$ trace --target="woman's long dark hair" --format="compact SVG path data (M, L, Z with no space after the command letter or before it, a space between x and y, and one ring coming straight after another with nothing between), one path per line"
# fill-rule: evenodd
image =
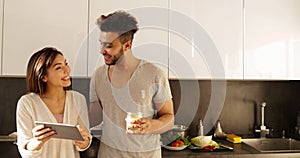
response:
M42 80L46 73L47 68L49 68L55 59L58 54L63 55L61 52L54 48L50 47L46 47L33 54L29 60L27 67L26 81L27 85L27 90L28 92L32 92L40 94L43 94L46 90L46 83Z

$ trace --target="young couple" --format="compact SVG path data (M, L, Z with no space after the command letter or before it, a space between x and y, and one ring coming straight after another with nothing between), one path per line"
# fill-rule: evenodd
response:
M103 125L100 148L99 147L98 157L142 157L157 158L161 157L160 139L159 134L164 132L172 128L174 123L174 117L172 97L168 80L160 69L151 63L137 58L132 53L132 43L134 35L138 30L137 21L133 16L123 11L117 11L106 16L103 15L96 21L101 31L99 40L101 45L100 53L104 58L105 64L97 68L91 77L90 88L90 101L89 112L83 95L72 90L66 90L71 85L70 74L70 68L62 53L54 48L45 48L33 54L28 63L26 79L27 81L28 93L20 98L17 107L17 120L18 146L20 153L23 157L57 157L80 158L79 151L85 151L90 145L92 140L89 128L103 121ZM56 122L77 125L78 128L84 139L83 141L76 141L61 139L53 139L56 133L43 125L36 125L34 121ZM133 121L132 129L138 129L136 130L126 129L126 123L125 119L128 112L134 113L139 112L143 117Z

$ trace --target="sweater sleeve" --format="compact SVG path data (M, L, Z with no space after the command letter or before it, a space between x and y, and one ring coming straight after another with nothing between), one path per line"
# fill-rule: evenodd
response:
M24 96L20 98L17 104L16 118L17 124L17 141L18 149L20 153L23 158L35 157L39 155L42 151L42 149L41 149L37 151L30 151L25 149L25 146L33 136L32 135L32 129L34 128L34 124L32 120L33 120L31 116L33 116L32 113L33 113L32 104L28 97L24 97Z
M77 92L74 92L78 94L78 95L79 96L75 97L75 101L77 106L76 106L78 114L79 114L78 120L78 124L83 127L84 127L85 130L89 133L90 137L90 142L87 148L83 149L80 149L80 148L76 146L76 149L79 151L83 151L90 147L92 141L92 137L90 133L89 124L88 112L87 107L86 101L85 97L81 94Z

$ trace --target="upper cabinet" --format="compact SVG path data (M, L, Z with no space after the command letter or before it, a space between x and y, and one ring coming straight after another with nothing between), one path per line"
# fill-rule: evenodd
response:
M109 1L101 0L90 0L89 24L88 49L89 49L88 60L88 77L92 74L95 68L99 66L104 64L103 57L100 53L100 48L99 39L100 31L96 24L96 20L102 15L106 15L115 11L119 10L123 10L128 12L132 14L138 20L139 30L134 37L132 50L134 55L135 55L139 58L154 62L160 67L161 67L167 76L168 72L168 0L145 0L143 1L139 0L123 1L113 0Z
M2 75L26 75L26 69L29 58L33 53L42 48L48 46L55 47L62 52L70 65L73 76L87 76L87 43L83 41L87 37L88 5L88 1L60 0L32 0L28 1L20 0L7 0L4 7L3 44L3 71Z
M55 47L63 52L71 67L73 76L90 77L96 67L104 64L103 58L99 51L100 47L99 39L100 31L95 23L101 14L107 15L117 10L124 10L135 16L138 22L139 29L134 38L132 52L139 58L153 62L163 69L170 79L265 79L300 80L300 62L296 61L300 58L300 0L294 0L173 0L139 0L121 1L113 0L109 1L99 0L76 1L72 0L32 0L28 1L20 0L0 0L0 50L2 50L0 57L0 75L7 76L24 76L29 58L36 51L48 46Z
M185 79L243 79L243 0L190 0L182 1L170 1L170 45L169 72L170 78Z
M244 54L245 60L245 79L300 79L300 61L299 63L300 55L300 4L300 0L245 0L245 50Z

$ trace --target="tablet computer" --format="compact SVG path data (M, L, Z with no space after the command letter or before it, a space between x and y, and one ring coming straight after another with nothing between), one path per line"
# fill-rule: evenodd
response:
M82 141L84 140L81 134L76 126L77 125L64 124L58 123L44 122L36 121L34 122L38 125L45 125L45 127L49 127L57 133L57 135L53 138L65 139L78 140Z

